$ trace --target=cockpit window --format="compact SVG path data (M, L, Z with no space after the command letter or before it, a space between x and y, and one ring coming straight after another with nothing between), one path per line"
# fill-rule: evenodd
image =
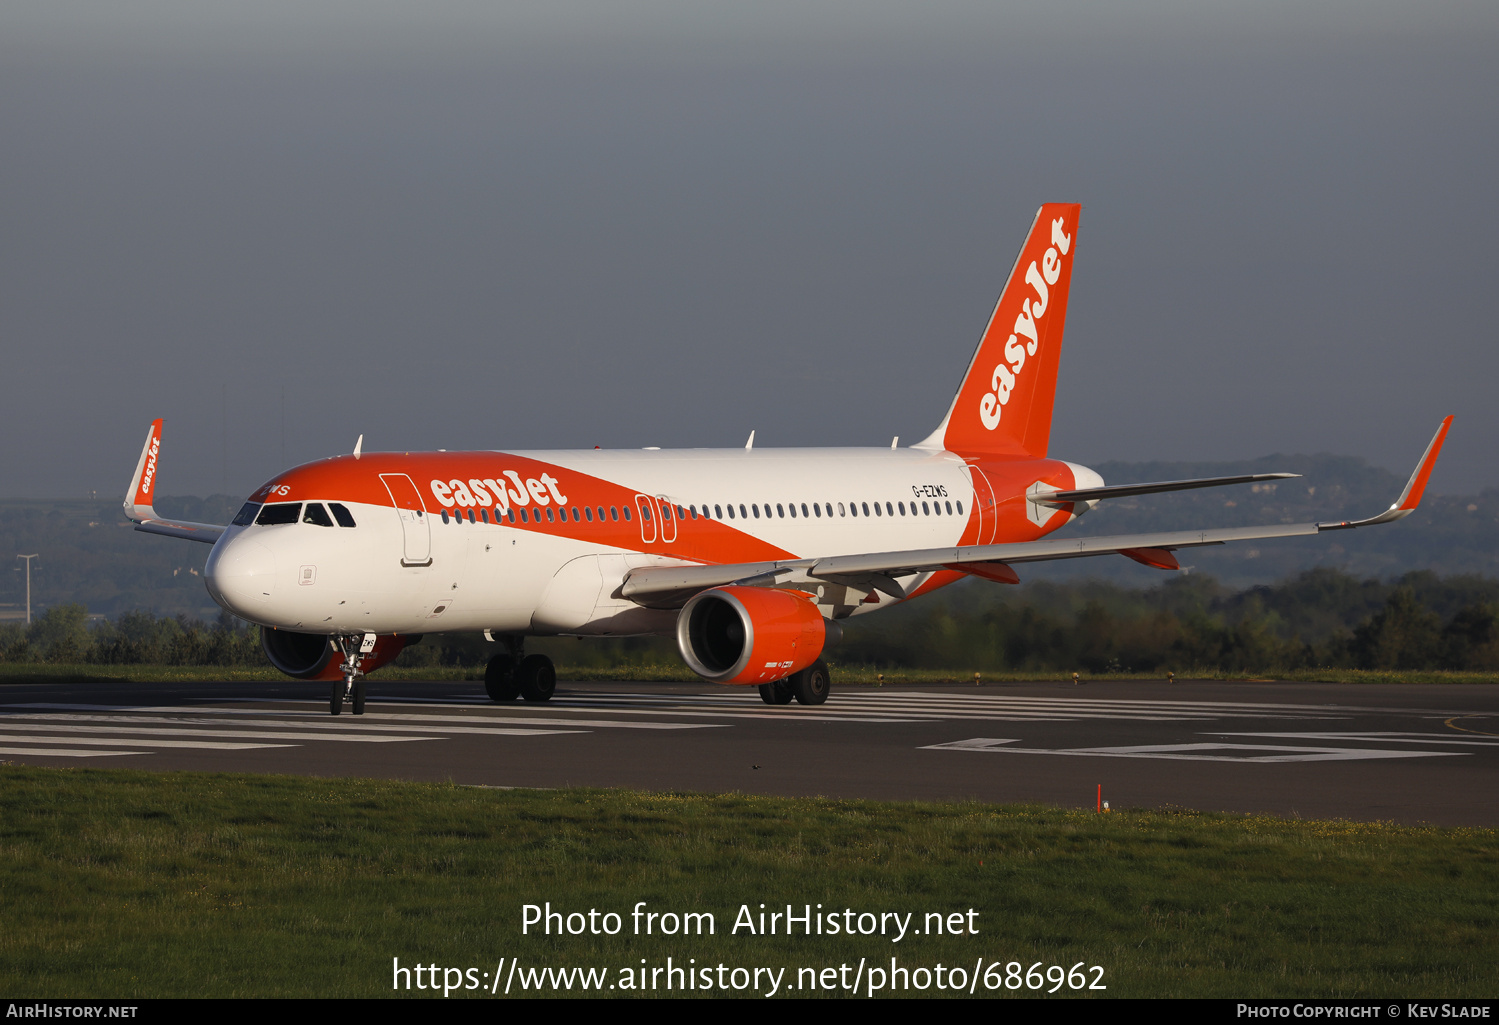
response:
M333 527L333 523L322 503L306 503L305 511L302 518L302 522L329 528Z
M329 507L338 523L342 527L347 527L351 528L356 526L355 520L346 506L340 503L329 503Z
M257 525L271 525L296 523L301 509L301 503L279 503L264 505L255 521Z
M238 526L248 526L254 523L256 515L262 505L253 501L245 502L245 504L234 518L232 524Z

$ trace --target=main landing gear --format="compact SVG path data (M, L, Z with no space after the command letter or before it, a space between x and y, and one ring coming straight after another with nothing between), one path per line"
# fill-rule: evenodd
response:
M810 666L784 679L760 685L758 689L762 700L769 705L788 705L794 699L804 705L819 705L826 701L830 691L830 675L826 663L819 659Z
M523 656L522 639L518 637L505 637L506 652L494 655L486 666L485 689L491 700L500 703L512 702L519 696L530 702L544 702L549 700L555 691L556 675L553 663L547 656L536 654Z
M365 677L360 668L363 656L374 646L374 635L351 634L335 637L336 644L344 656L342 679L332 682L330 697L330 715L340 715L346 701L351 702L353 715L364 715L366 702Z

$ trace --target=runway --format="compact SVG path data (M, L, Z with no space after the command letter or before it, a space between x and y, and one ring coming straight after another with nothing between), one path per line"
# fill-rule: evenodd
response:
M560 683L556 699L544 705L490 703L477 683L384 683L374 676L368 715L327 715L325 684L16 684L0 689L0 759L12 763L400 778L500 787L588 786L897 800L964 800L1094 807L1099 784L1112 807L1162 807L1447 825L1499 826L1499 687L1192 682L1107 682L1079 686L1038 683L974 687L837 687L824 707L765 706L754 691L700 684Z

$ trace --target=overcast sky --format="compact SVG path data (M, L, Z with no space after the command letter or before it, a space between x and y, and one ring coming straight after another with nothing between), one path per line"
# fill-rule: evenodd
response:
M366 449L690 446L767 445L884 445L921 439L942 417L1035 210L1044 201L1083 202L1052 453L1076 461L1243 458L1278 452L1340 452L1406 473L1444 414L1458 415L1434 489L1459 493L1499 485L1495 296L1499 272L1499 3L1202 3L799 3L99 2L2 0L0 7L0 391L8 424L0 494L38 497L123 492L150 418L167 417L160 487L167 494L244 493L286 465L349 450L362 432Z

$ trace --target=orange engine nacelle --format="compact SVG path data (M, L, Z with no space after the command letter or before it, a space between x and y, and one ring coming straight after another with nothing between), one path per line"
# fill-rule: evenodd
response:
M343 659L333 639L326 635L299 633L262 627L262 647L273 667L291 677L310 680L333 680L342 677ZM367 674L390 662L409 644L420 640L420 636L382 635L376 638L375 647L361 659L361 671Z
M813 664L829 640L829 631L839 632L836 623L830 627L809 597L798 592L731 585L705 591L691 598L680 612L677 627L678 647L689 668L706 679L723 684L760 684L782 679Z

